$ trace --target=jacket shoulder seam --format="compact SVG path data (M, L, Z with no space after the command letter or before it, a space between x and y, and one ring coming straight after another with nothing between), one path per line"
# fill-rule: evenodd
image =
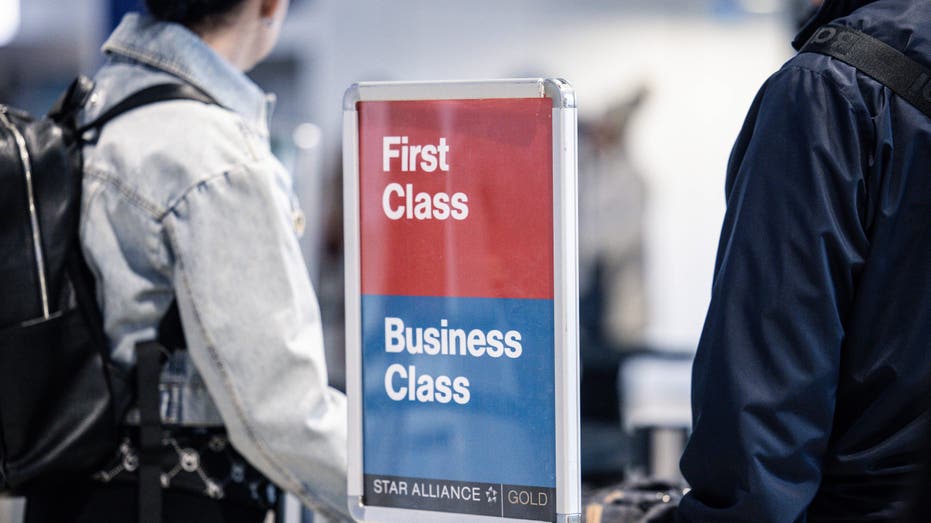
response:
M874 131L872 125L872 118L870 114L870 109L866 106L864 101L860 103L853 101L856 97L850 92L851 86L845 85L829 74L822 70L795 63L789 63L779 71L793 70L805 72L814 75L826 83L832 85L851 111L855 116L857 128L864 134L866 143L872 142ZM824 56L852 69L858 76L865 74L851 66L832 57ZM890 89L880 82L877 82L882 89Z
M143 196L139 192L134 190L119 178L104 170L99 168L84 168L84 176L97 179L113 188L132 205L144 212L152 218L157 220L164 212L161 207Z
M175 213L178 206L185 202L193 191L200 189L206 188L221 179L229 179L231 175L243 172L248 170L250 164L246 162L241 162L232 164L211 174L200 178L187 186L168 202L166 208L155 218L159 221L163 221L167 217ZM258 162L262 162L261 158Z
M862 107L858 110L857 105L851 100L851 96L848 92L849 87L844 85L834 78L821 70L795 63L792 63L785 66L780 72L784 71L793 70L806 72L816 76L821 79L833 85L848 105L850 109L856 112L864 110ZM861 72L847 64L843 64L859 73ZM826 57L832 59L831 57Z

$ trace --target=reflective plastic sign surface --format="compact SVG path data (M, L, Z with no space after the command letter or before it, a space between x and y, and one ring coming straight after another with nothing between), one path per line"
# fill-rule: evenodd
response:
M554 522L556 515L556 483L554 323L553 141L552 100L545 98L403 101L365 101L358 103L359 141L364 500L366 505L418 509Z

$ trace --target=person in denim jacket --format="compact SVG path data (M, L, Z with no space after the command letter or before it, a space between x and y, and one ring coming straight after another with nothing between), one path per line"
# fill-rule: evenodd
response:
M188 83L207 93L218 105L186 100L155 103L132 111L110 122L86 149L80 234L85 255L97 282L97 296L115 364L132 369L135 343L155 338L158 323L176 298L188 349L177 354L163 375L163 419L167 424L204 427L224 425L233 446L266 477L333 521L349 520L346 508L346 396L328 386L319 307L299 248L297 230L302 217L293 196L291 177L270 151L268 123L273 100L244 74L269 53L275 43L288 6L288 0L147 0L150 15L128 14L102 47L107 59L95 78L96 86L82 119L90 121L138 89L162 83ZM100 521L91 515L77 521Z

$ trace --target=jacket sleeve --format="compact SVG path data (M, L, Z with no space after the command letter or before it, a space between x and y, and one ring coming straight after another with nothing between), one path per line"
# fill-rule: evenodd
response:
M346 505L346 400L342 394L328 386L319 308L301 255L293 225L289 195L280 166L270 155L253 163L232 168L192 187L171 209L164 222L175 266L174 285L189 351L227 427L231 442L249 461L281 487L297 495L305 503L338 521L349 520Z
M861 222L861 208L865 201L863 174L867 148L863 113L850 103L843 84L834 78L789 64L769 80L755 100L733 151L727 175L727 209L719 245L710 305L694 363L692 390L693 430L680 466L692 489L679 506L679 520L691 522L804 522L804 512L819 488L822 459L829 444L841 358L845 315L853 297L856 276L869 245Z

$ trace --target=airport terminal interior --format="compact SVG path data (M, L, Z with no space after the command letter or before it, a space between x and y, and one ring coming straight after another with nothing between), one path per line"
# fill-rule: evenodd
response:
M271 131L274 153L291 171L307 225L300 244L321 306L330 383L345 388L342 173L342 97L354 82L518 78L565 78L577 92L579 124L579 289L581 372L581 466L583 490L593 490L624 480L647 478L681 484L678 462L690 425L689 387L691 362L708 305L717 242L724 212L724 176L730 148L758 88L793 52L789 42L810 2L806 0L471 0L463 2L418 0L292 0L280 42L267 60L248 74L264 89L278 95ZM126 12L140 9L138 0L0 0L0 102L41 114L78 73L92 74L101 62L100 45ZM19 523L22 508L16 499L0 499L0 523ZM280 518L287 523L311 522L314 516L291 499Z

